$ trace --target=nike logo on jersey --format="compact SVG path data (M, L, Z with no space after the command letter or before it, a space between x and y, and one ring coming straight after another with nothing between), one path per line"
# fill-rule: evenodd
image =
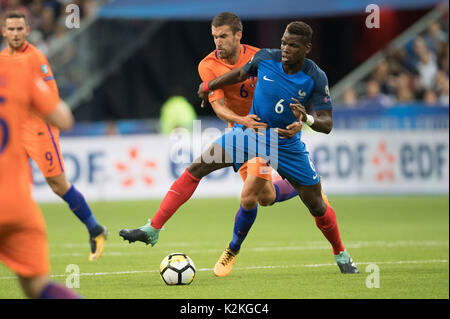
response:
M305 97L306 96L306 92L305 92L300 89L298 92L299 97Z
M275 81L269 78L265 75L264 74L263 79L267 81L273 82Z
M317 178L317 174L316 173L313 177L313 179L316 179Z

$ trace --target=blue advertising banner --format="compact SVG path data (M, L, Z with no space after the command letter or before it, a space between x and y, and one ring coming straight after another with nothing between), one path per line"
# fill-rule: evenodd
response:
M230 0L226 1L206 0L193 0L189 1L179 0L113 0L104 5L99 13L100 17L105 18L122 18L126 19L135 18L158 19L180 19L185 20L194 19L198 20L205 19L209 19L219 13L225 11L231 11L244 19L261 18L275 18L333 16L359 12L364 14L366 6L373 3L369 1L351 0L318 0L312 1L290 0ZM429 8L441 1L436 0L379 0L375 2L380 8L401 9L408 9Z

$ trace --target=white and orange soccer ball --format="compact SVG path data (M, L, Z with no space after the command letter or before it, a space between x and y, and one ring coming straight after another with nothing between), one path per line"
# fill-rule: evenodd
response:
M189 285L194 279L196 273L196 269L192 259L183 253L171 253L163 259L160 265L160 274L164 282L168 285Z

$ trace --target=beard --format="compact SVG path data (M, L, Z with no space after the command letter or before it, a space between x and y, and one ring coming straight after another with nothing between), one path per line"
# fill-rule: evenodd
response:
M218 56L222 59L226 59L230 56L230 52L227 50L226 51L224 50L220 51L218 51Z
M232 45L227 48L228 49L223 48L222 51L216 51L218 52L218 56L222 59L228 59L232 57L232 56L236 54L234 53L239 51L239 45L236 45L235 41L234 43L233 41Z
M9 45L12 49L17 50L21 48L25 42L25 40L20 40L18 41L11 41L10 40Z

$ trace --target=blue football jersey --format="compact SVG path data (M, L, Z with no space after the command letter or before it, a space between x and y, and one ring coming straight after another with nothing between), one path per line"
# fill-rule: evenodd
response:
M250 114L257 114L261 119L261 121L266 123L272 128L284 128L293 122L298 120L294 115L289 105L293 102L292 98L295 98L304 106L311 102L315 110L325 109L332 110L331 100L329 95L328 82L326 75L311 59L305 59L301 70L297 73L288 75L284 72L281 59L281 50L277 49L262 49L244 66L244 70L251 76L258 76L258 81L256 85L252 106ZM301 136L301 131L296 136L290 139L280 139L279 144L291 144L299 141Z

